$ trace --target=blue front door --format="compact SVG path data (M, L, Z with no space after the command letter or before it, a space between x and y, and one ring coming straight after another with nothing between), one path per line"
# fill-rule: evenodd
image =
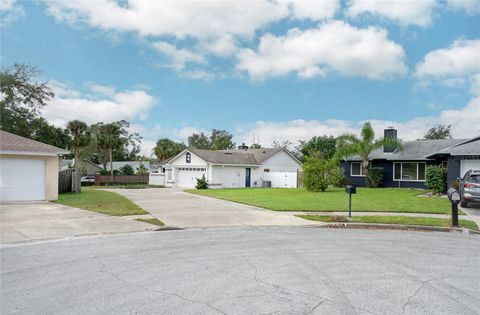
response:
M245 179L245 187L251 187L251 170L250 168L246 168Z

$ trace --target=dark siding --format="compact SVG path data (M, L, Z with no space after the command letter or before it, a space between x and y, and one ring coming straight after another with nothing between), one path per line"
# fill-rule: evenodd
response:
M393 178L393 161L379 160L374 160L372 163L372 167L380 167L384 169L384 179L381 187L400 188L425 188L424 182L394 181ZM352 183L360 187L366 187L366 182L365 177L361 177L351 176L350 171L350 162L346 162L342 161L340 166L344 169L344 173L349 179ZM441 161L426 161L427 165L436 165L441 164ZM458 175L459 171L459 162L458 164L458 169L456 172ZM449 174L450 172L450 163L449 165Z
M449 188L451 183L451 182L457 179L460 175L460 159L455 157L449 156L447 162L448 171L447 176L447 184Z

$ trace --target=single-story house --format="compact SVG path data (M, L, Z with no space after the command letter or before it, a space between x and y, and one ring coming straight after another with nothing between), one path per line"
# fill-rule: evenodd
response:
M59 155L68 154L69 152L60 148L39 142L13 134L0 130L0 199L2 202L7 201L25 201L56 200L58 197L58 181Z
M250 149L242 146L237 150L212 150L186 149L160 166L159 170L164 172L166 187L173 187L194 188L197 182L197 178L205 177L210 188L232 188L255 187L282 187L293 188L297 187L297 173L301 168L301 164L287 149L279 148Z
M425 188L425 175L426 167L430 165L440 165L448 169L448 183L464 175L469 169L480 169L480 136L470 139L419 140L413 141L401 141L402 145L402 149L396 149L386 146L371 153L369 157L370 166L383 168L384 172L383 187L400 187ZM358 186L365 186L366 182L361 165L361 160L359 156L355 156L347 158L341 162L345 174L351 182ZM397 140L397 132L394 128L389 128L384 131L384 137L389 137Z
M114 161L112 162L113 168L113 170L119 170L124 166L128 164L129 165L133 168L134 172L137 172L138 168L142 165L146 168L148 172L152 171L153 170L153 166L147 161ZM106 169L110 171L110 162L106 162Z
M80 169L81 173L82 176L89 175L95 175L95 174L100 172L103 168L100 166L88 160L80 160L78 164L78 168ZM65 170L71 168L72 168L74 160L72 159L60 159L59 162L59 170Z

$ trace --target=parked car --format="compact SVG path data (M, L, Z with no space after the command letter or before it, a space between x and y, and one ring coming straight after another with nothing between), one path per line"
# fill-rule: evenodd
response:
M81 183L94 183L95 181L95 176L91 175L89 176L85 176L81 178Z
M470 170L466 172L463 178L460 182L459 189L462 198L461 201L461 207L468 207L468 204L471 203L480 202L480 170Z

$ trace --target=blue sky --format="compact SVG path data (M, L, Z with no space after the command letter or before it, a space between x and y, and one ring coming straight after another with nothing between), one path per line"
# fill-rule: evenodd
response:
M2 67L17 62L27 62L38 66L57 94L44 111L45 118L59 126L71 119L81 119L90 122L126 119L144 136L144 152L148 154L155 141L163 136L183 141L190 133L215 128L226 129L233 133L237 142L258 141L266 147L275 140L295 142L316 135L356 132L363 121L370 120L378 132L389 125L396 126L402 139L417 139L430 127L437 124L451 124L455 137L477 136L480 129L480 1L475 1L281 1L165 2L143 1L87 1L55 2L2 0L0 7L2 18L1 32L2 38L1 57Z

